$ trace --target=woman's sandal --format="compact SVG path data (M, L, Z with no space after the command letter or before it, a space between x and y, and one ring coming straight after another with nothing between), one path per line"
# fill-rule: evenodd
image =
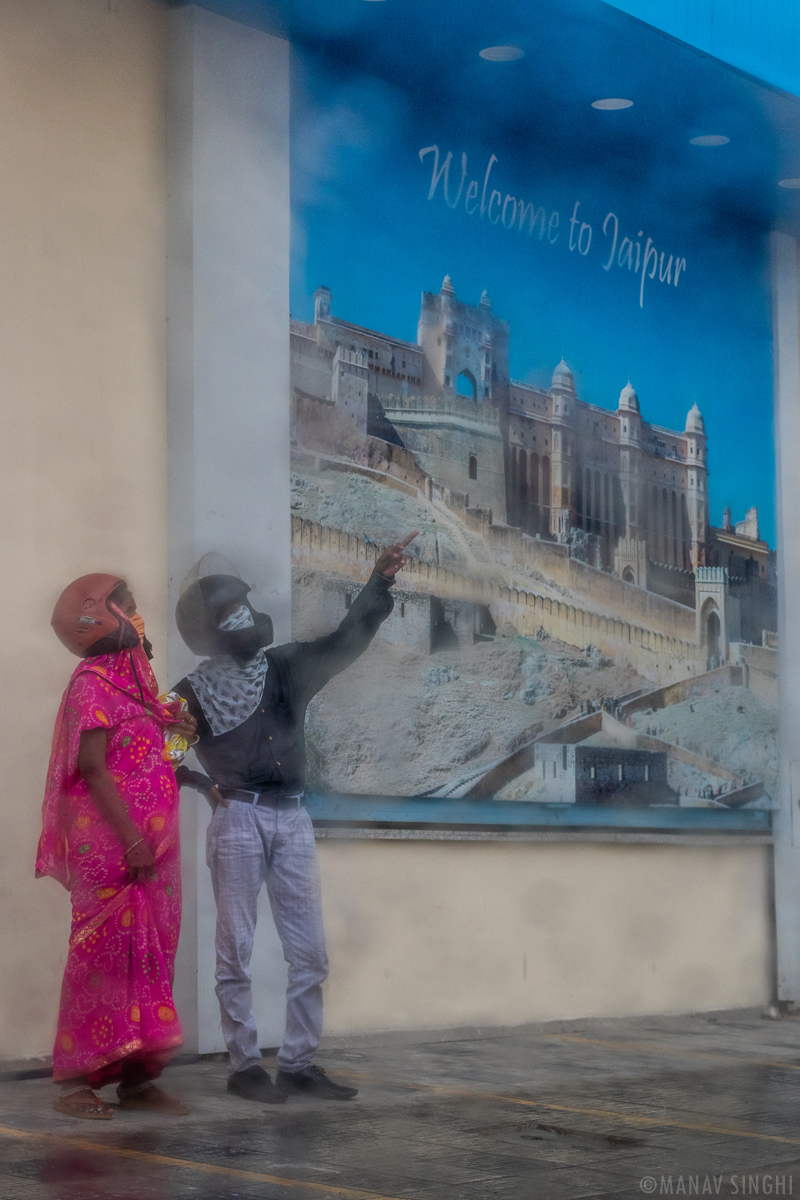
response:
M117 1089L120 1109L155 1112L165 1115L183 1116L188 1115L191 1111L189 1107L163 1091L152 1083L147 1083L132 1089L124 1089L121 1084Z
M90 1086L86 1085L62 1095L53 1103L53 1108L62 1114L82 1119L97 1120L110 1120L113 1116L113 1109L93 1093ZM87 1097L85 1103L80 1103L75 1099L79 1096ZM91 1102L87 1098L91 1097Z

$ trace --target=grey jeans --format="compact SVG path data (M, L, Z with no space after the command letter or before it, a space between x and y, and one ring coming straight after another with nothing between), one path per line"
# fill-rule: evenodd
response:
M322 984L328 972L315 841L311 821L305 809L281 809L231 800L228 807L218 805L207 831L207 856L217 908L216 945L216 993L220 1002L222 1030L234 1072L261 1063L255 1019L253 1015L250 966L256 922L257 897L265 881L275 923L289 968L285 1035L277 1057L280 1068L294 1073L312 1062L322 1031Z

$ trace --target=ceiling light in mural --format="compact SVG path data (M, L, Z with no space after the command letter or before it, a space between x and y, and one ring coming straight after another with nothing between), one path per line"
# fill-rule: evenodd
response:
M598 99L592 102L592 107L599 110L610 111L625 109L633 106L633 101L625 98L616 98L615 97Z
M697 146L710 147L721 146L730 143L730 138L723 135L703 135L690 138L690 144Z
M511 45L488 46L479 52L480 56L487 61L498 62L505 62L518 60L524 56L524 51L519 47Z

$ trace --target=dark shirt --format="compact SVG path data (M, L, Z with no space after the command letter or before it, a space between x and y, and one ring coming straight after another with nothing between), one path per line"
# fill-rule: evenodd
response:
M304 723L307 704L333 676L342 671L366 650L381 623L389 616L394 605L389 589L393 583L374 572L335 632L309 642L294 642L266 651L269 667L261 700L255 711L241 725L221 735L213 734L187 677L173 687L188 703L190 713L197 719L198 744L194 747L199 761L217 787L293 795L304 791L305 771ZM198 784L185 773L184 783Z

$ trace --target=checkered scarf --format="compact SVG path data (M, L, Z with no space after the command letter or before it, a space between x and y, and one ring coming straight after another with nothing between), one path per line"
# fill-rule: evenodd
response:
M263 694L268 668L267 652L262 648L252 657L245 661L230 655L218 655L204 661L188 678L213 734L217 737L238 727L255 711ZM218 626L227 633L254 625L252 613L243 605Z

